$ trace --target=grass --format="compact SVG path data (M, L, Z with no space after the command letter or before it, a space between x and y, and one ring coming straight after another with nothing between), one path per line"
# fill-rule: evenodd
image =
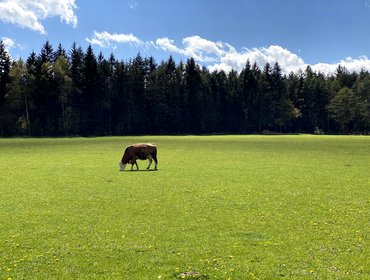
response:
M358 136L299 136L173 136L49 139L0 139L0 279L280 279L370 279L370 138ZM142 172L118 171L118 164L125 146L135 142L155 142L158 146L159 171L144 172L148 162L138 162Z

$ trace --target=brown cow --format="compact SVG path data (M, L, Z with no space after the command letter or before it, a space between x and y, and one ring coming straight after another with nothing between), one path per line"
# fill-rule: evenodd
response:
M149 164L147 168L148 171L154 159L155 164L155 168L153 169L157 170L157 163L158 165L157 156L157 149L156 145L148 143L141 143L137 144L134 144L127 147L126 148L122 158L119 164L120 171L123 171L125 168L127 163L131 163L131 170L133 170L134 163L136 166L138 171L139 169L138 165L136 161L137 159L144 160L148 159L149 160Z

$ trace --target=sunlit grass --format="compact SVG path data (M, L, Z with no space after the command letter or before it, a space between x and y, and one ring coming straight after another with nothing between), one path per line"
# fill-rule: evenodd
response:
M302 136L175 136L48 139L0 139L0 279L248 279L301 278L333 279L370 278L370 138L357 136ZM125 146L137 142L155 142L158 147L159 171L144 172L147 162L137 162L143 171L118 171L118 164Z

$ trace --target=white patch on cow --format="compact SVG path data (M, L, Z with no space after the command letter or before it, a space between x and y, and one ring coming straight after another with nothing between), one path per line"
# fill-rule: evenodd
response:
M122 164L122 161L120 161L119 164L120 171L124 171L124 170L126 166L126 164Z

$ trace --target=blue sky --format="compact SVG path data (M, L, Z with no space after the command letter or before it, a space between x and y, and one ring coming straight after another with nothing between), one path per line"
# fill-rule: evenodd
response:
M212 70L222 69L227 71L231 69L240 70L248 59L253 62L257 62L262 68L266 62L273 63L278 60L284 72L296 71L310 65L316 70L324 72L333 72L339 63L351 70L370 69L370 0L185 0L31 0L0 0L0 36L13 58L27 58L31 51L39 52L46 39L56 48L59 42L68 50L74 41L84 49L91 43L96 53L102 51L107 57L111 52L119 59L125 60L134 57L139 52L145 56L154 56L157 62L168 59L171 54L176 60L185 60L190 57L194 57L196 61Z

